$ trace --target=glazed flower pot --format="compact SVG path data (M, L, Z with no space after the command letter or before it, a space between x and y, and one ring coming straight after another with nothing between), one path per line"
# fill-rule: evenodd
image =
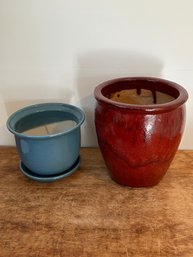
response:
M17 148L21 159L20 168L24 174L33 179L44 182L52 181L70 174L77 169L79 165L80 143L81 138L80 133L80 128L85 118L84 113L78 108L72 105L60 103L44 103L42 104L32 105L19 110L12 114L7 121L7 128L14 134Z
M101 150L104 160L113 180L122 185L134 187L147 187L157 185L168 169L174 157L177 150L183 133L185 122L185 103L188 99L188 95L185 89L176 83L162 79L147 77L129 77L127 78L121 78L107 81L99 85L95 88L94 94L97 101L95 112L95 123L99 146Z

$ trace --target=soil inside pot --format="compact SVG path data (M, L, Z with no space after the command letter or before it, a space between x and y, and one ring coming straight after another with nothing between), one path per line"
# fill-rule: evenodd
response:
M114 101L123 103L132 104L144 105L159 104L167 103L173 101L175 98L172 96L168 94L158 91L153 91L145 89L124 89L111 94L109 98Z

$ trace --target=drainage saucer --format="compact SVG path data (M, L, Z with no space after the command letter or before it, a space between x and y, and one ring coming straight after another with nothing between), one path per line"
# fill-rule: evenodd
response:
M68 169L67 170L63 172L58 174L51 175L45 176L47 175L41 175L33 172L29 169L20 161L20 169L23 174L29 178L30 178L37 181L42 182L52 182L61 179L70 175L76 171L80 164L80 156L79 156L75 163Z

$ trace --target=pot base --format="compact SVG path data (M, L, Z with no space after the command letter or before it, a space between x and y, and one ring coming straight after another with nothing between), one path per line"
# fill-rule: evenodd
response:
M70 175L75 172L78 168L80 164L80 156L79 156L75 163L67 170L63 172L56 175L42 175L35 173L29 169L20 161L20 169L23 174L29 178L35 180L39 182L53 182L57 180L61 179Z
M168 160L166 161L155 160L150 162L149 161L142 163L136 163L131 166L130 160L124 156L120 156L111 149L111 147L108 147L100 142L100 146L102 150L102 154L111 177L115 182L121 185L131 187L152 187L157 185L164 176L167 171L172 160L173 156Z

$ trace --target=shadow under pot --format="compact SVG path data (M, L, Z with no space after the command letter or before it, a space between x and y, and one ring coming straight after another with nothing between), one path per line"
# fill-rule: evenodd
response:
M184 130L185 120L185 103L188 98L188 93L183 87L173 82L163 79L147 77L127 77L125 78L120 78L107 81L99 85L95 89L94 94L97 101L95 112L95 123L99 146L101 150L104 160L113 180L122 185L134 187L147 187L157 185L168 169L174 157L179 145Z
M21 159L20 168L24 174L33 179L44 182L54 181L55 180L66 176L72 173L78 168L80 161L80 149L81 139L80 128L82 123L84 122L85 116L82 110L72 105L60 103L44 103L42 104L32 105L19 110L12 114L7 121L7 128L14 134L17 148Z

